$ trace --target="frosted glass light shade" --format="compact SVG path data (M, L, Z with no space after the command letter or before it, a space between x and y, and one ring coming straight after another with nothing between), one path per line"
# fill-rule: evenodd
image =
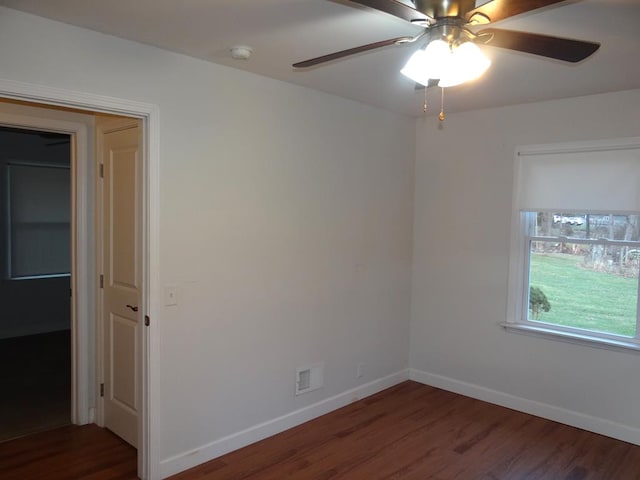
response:
M430 78L441 78L446 72L448 68L448 64L452 56L452 53L448 43L442 40L433 40L425 48L425 58L429 71Z
M422 85L428 85L430 73L428 69L428 62L426 59L425 50L419 49L411 56L401 71L401 73L410 79Z
M439 87L448 87L461 84L479 77L487 70L490 65L490 60L486 58L478 46L470 42L466 42L461 45L452 52L448 66L444 75L440 77Z
M477 46L471 42L466 42L453 49L444 40L434 40L428 44L424 50L418 50L411 56L401 73L416 82L426 86L430 79L440 79L438 86L447 87L457 85L481 76L487 69L491 63Z

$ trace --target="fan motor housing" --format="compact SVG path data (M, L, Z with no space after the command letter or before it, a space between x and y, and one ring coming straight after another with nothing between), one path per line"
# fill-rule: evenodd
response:
M428 16L433 18L456 17L462 17L475 8L475 0L413 0L415 7L415 9Z

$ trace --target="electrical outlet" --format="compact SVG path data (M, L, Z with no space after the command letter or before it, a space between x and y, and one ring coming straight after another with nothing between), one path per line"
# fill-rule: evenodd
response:
M365 365L364 363L360 363L357 365L356 374L357 378L360 378L364 376L365 374Z

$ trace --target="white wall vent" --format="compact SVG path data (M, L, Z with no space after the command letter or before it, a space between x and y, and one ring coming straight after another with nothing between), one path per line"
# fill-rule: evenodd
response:
M323 386L323 377L324 363L317 363L317 364L296 368L296 387L295 394L298 395L318 389Z

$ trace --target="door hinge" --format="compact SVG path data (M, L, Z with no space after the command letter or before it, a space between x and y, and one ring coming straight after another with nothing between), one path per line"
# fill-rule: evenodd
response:
M150 318L147 314L146 316L145 314L144 321L145 326L149 326L150 324Z
M100 386L100 397L104 397L104 383L101 383Z
M104 164L101 163L99 166L99 174L100 178L104 178Z
M104 288L104 276L102 273L100 276L99 285L100 283L100 288Z

